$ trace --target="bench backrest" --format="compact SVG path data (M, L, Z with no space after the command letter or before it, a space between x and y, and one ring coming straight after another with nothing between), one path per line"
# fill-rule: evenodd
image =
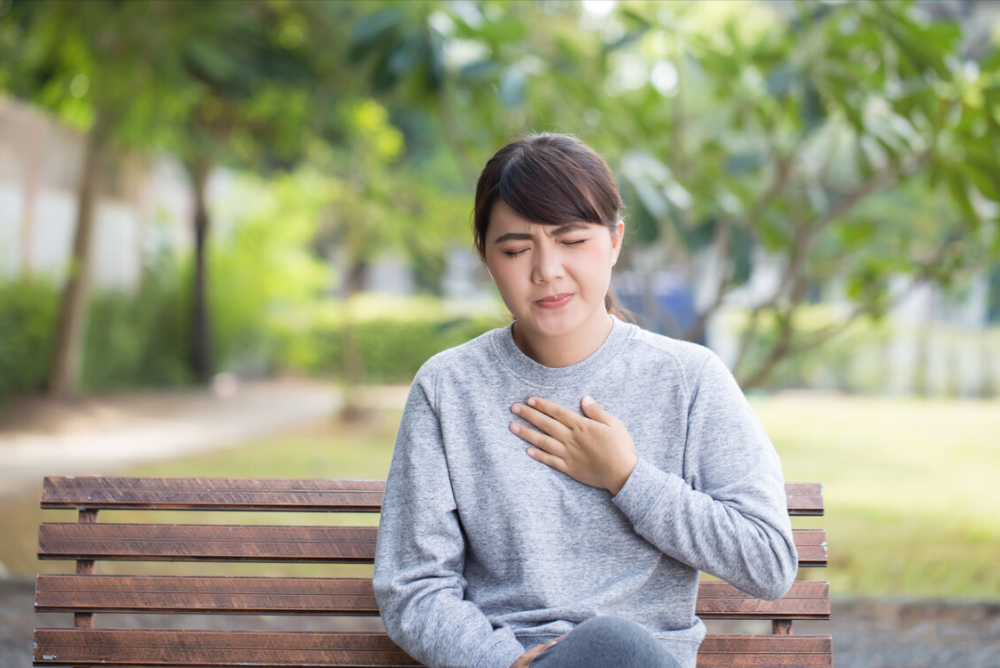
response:
M378 616L370 578L340 577L137 575L96 575L97 561L156 561L338 564L373 563L377 529L373 526L238 525L154 523L133 524L97 522L100 510L256 511L260 512L375 513L380 510L384 480L167 478L87 477L46 477L41 502L43 508L77 509L76 523L43 523L39 528L38 558L76 561L76 574L37 576L36 612L74 612L74 628L37 628L34 635L34 666L246 666L401 667L418 665L381 632L94 628L95 613L169 614ZM733 666L828 668L833 664L830 636L792 636L793 619L829 619L829 590L826 582L798 581L781 601L767 602L747 596L722 581L702 581L697 602L697 614L704 619L770 620L773 628L770 635L708 635L699 652L698 668ZM786 487L790 515L822 515L822 487L815 483L790 483ZM794 531L801 567L826 566L825 531L812 529Z

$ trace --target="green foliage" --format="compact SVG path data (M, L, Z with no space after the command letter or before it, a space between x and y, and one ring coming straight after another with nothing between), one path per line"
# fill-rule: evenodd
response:
M93 295L86 344L82 385L85 389L101 391L126 389L131 387L173 385L190 381L186 368L187 349L184 319L178 316L185 293L183 281L165 265L149 270L138 292L98 291ZM0 399L8 395L40 392L45 388L57 316L58 290L54 282L45 276L0 282Z
M364 381L370 383L408 383L423 363L436 353L465 342L504 323L498 315L457 313L447 310L441 301L430 297L388 299L359 294L352 299L351 304L322 305L310 314L276 320L273 324L274 335L281 341L282 359L287 366L303 373L344 376L344 333L349 319L364 372Z
M81 383L83 389L93 391L122 390L139 386L169 386L190 383L192 379L188 370L188 321L183 315L188 283L168 265L162 264L148 270L139 289L134 292L115 290L95 291L91 299L83 372Z
M51 280L46 277L23 277L15 280L0 280L0 402L5 395L39 391L43 389L47 377L57 310L56 290Z
M322 210L329 200L328 184L313 171L278 176L268 184L247 176L238 187L232 199L224 208L222 218L232 218L231 231L216 236L210 247L209 274L213 337L221 369L260 374L281 363L269 332L272 320L282 318L281 314L321 300L329 283L328 270L309 246L320 223Z
M578 3L492 4L370 3L370 15L354 28L352 54L366 63L379 90L394 86L398 105L422 104L438 112L453 152L484 155L515 133L549 130L577 133L611 161L629 208L633 242L655 252L625 253L622 264L643 273L666 264L696 280L704 252L712 253L721 270L695 328L670 334L698 338L705 320L765 262L780 269L776 291L755 297L757 307L785 325L768 350L741 365L743 379L751 385L764 382L781 358L812 342L793 328L809 286L834 281L846 282L855 313L878 317L890 307L889 278L902 276L952 287L965 273L986 268L1000 250L1000 196L995 175L1000 169L1000 56L995 45L975 62L962 53L962 28L954 21L931 20L914 2L799 3L779 9L772 3L620 2L599 19ZM407 41L420 42L423 56L440 49L446 68L432 82L414 61L394 70L395 56Z

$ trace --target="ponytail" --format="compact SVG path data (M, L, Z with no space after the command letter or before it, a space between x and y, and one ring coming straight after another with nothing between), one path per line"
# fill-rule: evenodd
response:
M637 324L637 319L636 315L621 305L610 286L605 298L605 305L608 313L626 322Z

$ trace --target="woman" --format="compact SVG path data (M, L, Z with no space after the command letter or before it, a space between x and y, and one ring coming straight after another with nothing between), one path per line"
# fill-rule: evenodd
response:
M383 503L374 576L375 593L389 636L414 658L433 668L549 668L593 666L694 667L705 627L695 615L699 571L710 572L757 598L779 599L792 584L797 566L779 459L727 368L708 349L647 332L617 317L609 281L625 233L617 184L604 161L581 141L562 135L539 135L512 142L490 158L477 184L474 221L476 247L515 321L432 358L418 371L401 421Z

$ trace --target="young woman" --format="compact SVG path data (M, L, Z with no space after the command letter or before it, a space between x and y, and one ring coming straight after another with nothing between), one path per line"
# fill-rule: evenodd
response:
M498 151L483 169L476 191L474 226L476 246L515 321L430 359L417 374L401 421L383 503L374 576L375 593L388 634L409 654L431 668L693 667L705 629L694 613L700 571L708 572L759 598L777 599L791 586L797 567L778 456L727 368L706 348L647 332L617 317L609 281L623 242L622 206L616 182L602 158L573 137L543 134L516 141Z

